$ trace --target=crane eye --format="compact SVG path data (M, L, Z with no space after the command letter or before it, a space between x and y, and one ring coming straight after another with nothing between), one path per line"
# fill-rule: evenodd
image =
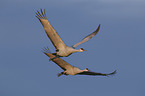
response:
M87 67L86 70L89 70Z
M83 50L85 49L81 48L79 49Z
M82 48L79 48L83 51L88 51Z

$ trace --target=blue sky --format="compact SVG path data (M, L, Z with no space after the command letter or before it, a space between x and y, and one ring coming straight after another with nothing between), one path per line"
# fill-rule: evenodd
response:
M145 96L145 70L144 72L145 64L145 30L145 7L145 0L52 0L1 0L0 3L0 96L47 96L51 95L76 96L89 96L87 95L96 96ZM82 69L88 68L92 71L106 73L108 73L118 69L116 76L105 77L95 76L97 77L87 76L67 76L57 77L57 73L62 71L59 67L52 62L49 62L49 58L42 53L42 48L48 46L52 52L56 51L50 41L46 35L42 26L35 16L35 12L41 8L46 9L47 17L52 25L56 30L66 44L70 46L80 41L84 37L92 32L96 29L99 24L101 24L101 28L98 34L93 38L89 41L77 47L78 48L83 48L87 50L87 52L79 53L75 53L70 56L66 58L62 58L69 63Z

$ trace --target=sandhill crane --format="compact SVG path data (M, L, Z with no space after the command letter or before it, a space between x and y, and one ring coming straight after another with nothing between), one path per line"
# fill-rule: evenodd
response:
M72 54L72 53L79 52L87 51L82 48L78 49L75 49L77 46L89 40L93 37L98 33L100 28L100 23L97 29L92 33L86 36L83 40L78 43L77 43L71 47L67 46L66 45L62 40L58 34L55 30L51 25L48 20L46 16L45 10L44 8L44 13L41 8L41 12L37 11L36 13L36 17L37 17L43 26L46 33L49 38L54 46L56 50L56 51L57 52L52 54L57 56L55 57L59 56L57 57L66 57Z
M112 75L116 73L116 69L114 72L108 74L93 72L89 71L88 68L87 68L83 70L80 69L69 64L65 61L58 57L59 58L57 58L53 58L56 57L54 56L56 55L51 54L49 50L50 49L45 48L44 50L44 54L45 54L55 63L64 70L64 71L58 74L58 77L62 75L90 75L94 76L98 75L105 76Z

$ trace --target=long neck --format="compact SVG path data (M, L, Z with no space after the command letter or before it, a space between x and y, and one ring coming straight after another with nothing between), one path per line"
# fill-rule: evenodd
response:
M83 52L79 50L81 49L75 49L75 52Z
M72 53L79 52L81 52L80 49L74 49L72 46L71 49Z
M84 71L85 70L82 70L76 67L73 67L73 71L75 75L76 74Z
M63 72L70 75L76 75L76 74L81 72L83 70L78 69L80 68L74 67L73 66L68 68L67 69L67 70Z

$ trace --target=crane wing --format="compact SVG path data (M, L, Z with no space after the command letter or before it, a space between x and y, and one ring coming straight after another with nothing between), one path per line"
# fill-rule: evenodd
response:
M53 60L52 61L55 63L64 70L74 67L72 66L65 61L60 58L57 58L54 57L56 56L54 55L50 53L49 54L49 49L44 48L46 49L44 49L44 54L45 54L51 59ZM52 58L55 58L56 59L54 59Z
M39 20L43 26L46 33L49 38L56 49L58 49L66 46L58 34L55 30L51 25L48 20L46 16L45 10L44 8L44 13L41 8L41 14L38 10L36 13L36 16Z
M107 74L94 72L89 71L85 71L77 74L78 75L90 75L94 76L98 75L105 76L112 75L116 73L116 69L114 72Z
M73 48L75 48L79 45L85 42L86 42L96 35L99 31L100 27L100 23L98 27L99 28L95 29L97 30L92 33L86 36L83 40L79 42L74 45L73 44Z

